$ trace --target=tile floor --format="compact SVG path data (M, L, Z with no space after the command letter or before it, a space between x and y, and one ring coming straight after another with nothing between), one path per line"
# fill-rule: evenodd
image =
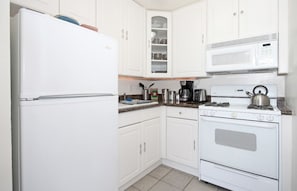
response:
M155 169L150 173L137 182L126 190L127 191L226 191L228 190L213 185L202 182L199 181L198 178L180 171L171 168L163 165L161 165Z

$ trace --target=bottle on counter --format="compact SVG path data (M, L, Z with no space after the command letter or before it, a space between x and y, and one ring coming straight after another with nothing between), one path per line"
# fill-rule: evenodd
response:
M169 97L169 89L162 89L162 102L164 103L168 103Z
M174 91L169 91L169 103L173 104L174 102L175 104L176 98L176 92Z
M178 104L180 103L180 95L178 94L176 94L175 99L175 103Z

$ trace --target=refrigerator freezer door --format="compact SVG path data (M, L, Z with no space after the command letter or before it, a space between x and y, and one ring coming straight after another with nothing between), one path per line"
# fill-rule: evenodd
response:
M46 95L88 94L91 93L106 93L117 94L117 86L118 74L117 70L118 62L118 53L117 42L111 38L104 35L64 21L57 19L53 17L24 9L22 9L15 22L19 22L19 35L15 41L19 45L20 83L20 98L34 98Z
M105 97L81 98L33 101L21 102L20 115L20 147L21 166L20 170L21 174L21 191L115 191L118 189L117 184L118 161L117 152L117 96Z

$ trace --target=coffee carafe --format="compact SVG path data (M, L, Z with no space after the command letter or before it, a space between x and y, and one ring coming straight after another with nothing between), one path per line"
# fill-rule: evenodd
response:
M184 102L188 101L192 101L193 95L193 81L180 81L181 89L179 90L180 100L180 101Z

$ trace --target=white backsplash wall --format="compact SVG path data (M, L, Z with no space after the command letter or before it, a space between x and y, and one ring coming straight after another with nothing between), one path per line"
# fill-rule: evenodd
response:
M119 95L123 95L125 93L127 95L143 94L142 93L142 88L138 86L140 82L144 84L147 88L147 86L154 82L149 81L133 79L128 78L126 79L119 79L118 84L118 93ZM153 87L155 87L154 85Z
M208 95L210 92L210 88L215 85L250 85L269 84L273 84L277 86L278 90L278 97L285 97L285 76L279 76L275 73L256 73L254 74L241 74L219 75L215 75L209 78L198 79L194 80L194 89L206 89ZM144 80L124 79L119 79L119 95L126 93L127 95L132 94L141 94L142 90L138 85L140 81L146 86L154 82L156 84L152 87L158 88L159 93L161 93L161 89L166 88L176 91L180 90L180 85L179 80L168 80L148 81Z

